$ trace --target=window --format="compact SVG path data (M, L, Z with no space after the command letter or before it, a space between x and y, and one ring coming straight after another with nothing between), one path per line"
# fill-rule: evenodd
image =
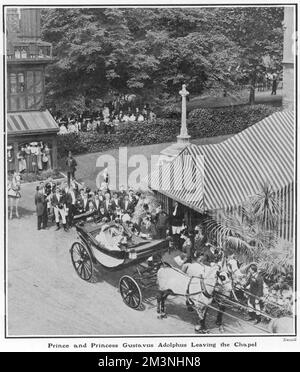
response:
M25 91L25 84L24 73L18 73L18 92L22 93L23 92Z
M44 98L43 92L44 86L44 77L42 69L33 69L28 71L22 71L13 72L9 73L8 78L8 111L29 110L37 110L41 108L43 104Z
M10 75L10 80L9 78L10 88L10 93L17 93L17 75L13 73L11 74Z

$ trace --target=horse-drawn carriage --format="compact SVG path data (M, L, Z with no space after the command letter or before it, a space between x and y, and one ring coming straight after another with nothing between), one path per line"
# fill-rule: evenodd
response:
M120 293L125 303L132 308L139 308L142 302L142 293L141 288L148 288L155 285L157 271L161 263L161 257L168 249L168 240L155 240L145 239L132 234L126 224L117 224L113 222L108 223L104 222L96 223L92 221L84 223L82 222L76 225L79 241L74 242L70 250L72 262L75 269L80 278L86 281L93 281L95 265L100 265L109 269L119 269L126 266L131 266L135 265L136 270L133 276L125 275L120 278L119 285ZM150 257L154 258L147 261Z
M195 328L196 332L205 330L205 321L207 310L212 309L217 312L216 322L221 330L223 314L240 321L246 322L241 318L224 311L231 307L245 312L251 310L246 304L242 304L235 296L235 287L225 259L222 263L211 267L195 263L187 264L185 270L174 267L174 265L164 258L170 256L168 240L151 240L142 238L133 234L125 224L110 222L82 222L76 225L79 240L73 243L70 252L73 265L80 278L86 281L94 281L95 266L100 265L110 270L116 270L128 267L136 267L132 275L123 275L119 281L119 290L125 304L133 309L137 309L141 307L143 300L142 290L152 288L156 291L157 309L160 318L165 318L165 302L168 296L174 296L181 297L188 307L195 310L199 318L199 324ZM260 313L267 318L272 319L261 311ZM267 333L267 329L256 327Z

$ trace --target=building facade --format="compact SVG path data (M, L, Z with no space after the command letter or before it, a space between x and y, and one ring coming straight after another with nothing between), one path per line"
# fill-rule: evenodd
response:
M294 69L296 50L296 45L295 20L294 22L295 14L295 9L294 5L289 7L285 7L284 12L284 39L283 62L283 108L289 110L294 110L295 88L295 73Z
M41 40L40 9L24 8L25 9L9 8L6 11L6 65L7 69L6 80L7 133L8 171L25 171L29 172L57 168L57 138L58 126L45 106L45 68L52 60L52 45Z

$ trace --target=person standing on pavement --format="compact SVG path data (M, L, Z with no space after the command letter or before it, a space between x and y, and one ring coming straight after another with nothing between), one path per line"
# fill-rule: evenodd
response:
M43 193L39 186L36 187L35 202L37 217L37 230L41 230L43 221L43 217L45 206L44 194ZM43 228L45 228L44 225Z
M53 209L54 207L55 221L57 226L56 231L60 229L60 217L61 217L63 225L65 231L68 231L66 224L66 200L65 196L60 188L57 185L55 193L53 194L52 201Z
M44 209L42 219L43 229L45 229L47 228L48 220L48 206L47 193L44 182L42 180L39 187L41 192L44 197Z
M183 211L181 207L177 201L175 201L173 209L170 218L171 216L170 223L171 221L173 240L174 238L174 245L175 249L180 249L181 247L180 239L180 235L183 229L183 222L184 216Z
M249 311L249 320L255 320L255 324L261 323L261 313L263 306L262 298L264 294L263 292L264 284L262 276L258 273L258 269L256 264L251 264L249 270L249 276L247 281L244 287L245 289L249 288L249 295L248 304L252 311Z
M66 191L66 203L67 217L68 227L72 227L73 223L73 220L75 212L75 208L76 198L74 190L72 186L72 184Z
M73 181L75 178L75 174L77 163L75 159L73 158L72 153L73 152L69 151L68 156L66 161L67 171L68 185L70 188L70 182L71 178Z
M273 74L272 85L272 90L271 95L276 95L277 85L277 75L275 74Z
M167 230L169 229L169 218L168 214L164 211L163 212L162 207L160 204L156 210L156 214L155 217L156 225L157 235L159 239L165 239L167 234Z

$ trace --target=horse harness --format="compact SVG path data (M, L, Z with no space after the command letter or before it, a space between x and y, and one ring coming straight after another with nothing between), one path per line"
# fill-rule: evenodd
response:
M198 276L200 277L192 276L190 279L188 284L186 293L185 295L187 299L187 301L189 301L191 305L194 305L194 301L190 298L190 296L200 294L202 293L206 298L211 299L213 296L213 294L209 294L206 288L203 275ZM194 278L196 278L200 280L200 285L201 291L194 293L191 294L190 291L190 286L193 279Z

